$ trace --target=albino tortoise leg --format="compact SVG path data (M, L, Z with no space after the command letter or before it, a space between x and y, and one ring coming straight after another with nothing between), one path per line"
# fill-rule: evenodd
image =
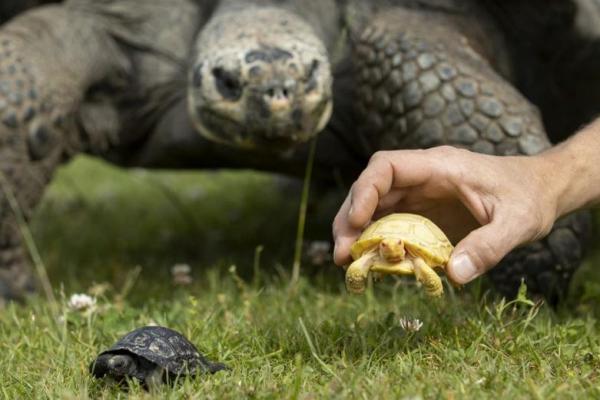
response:
M365 291L367 283L368 275L377 255L376 251L372 251L366 253L356 260L352 262L346 271L345 279L346 287L349 292L359 294Z
M434 297L440 297L443 293L443 285L440 277L422 258L417 257L413 261L415 273L416 278L423 286L425 290L428 295Z
M21 299L34 288L28 257L22 246L21 236L13 210L9 205L6 195L8 190L13 193L26 220L30 217L41 197L56 167L76 152L87 147L85 134L77 128L76 115L77 108L89 85L107 73L112 52L99 38L91 18L71 11L67 7L51 6L26 12L0 28L0 172L2 176L0 190L0 297L0 301Z
M490 59L497 65L507 65L508 57L500 44L494 43L494 34L483 35L483 41L477 35L465 36L463 28L468 27L473 32L477 31L477 18L468 15L458 30L455 21L461 19L453 13L394 8L373 16L354 46L354 60L359 103L356 110L364 122L361 131L371 147L368 152L385 149L422 148L447 144L483 153L501 155L530 155L538 153L551 146L536 108L531 104L497 72ZM502 294L515 295L522 277L532 292L545 295L549 302L555 303L566 293L572 276L582 261L584 243L590 236L590 217L584 212L562 219L546 239L512 252L489 275Z

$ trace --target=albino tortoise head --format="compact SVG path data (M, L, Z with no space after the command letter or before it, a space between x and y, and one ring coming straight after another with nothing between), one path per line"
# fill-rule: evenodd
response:
M200 34L196 46L194 63L190 73L188 100L190 114L196 128L202 135L211 140L244 148L259 148L284 150L307 141L323 129L330 117L332 109L332 76L326 48L309 25L295 15L282 9L250 7L246 9L233 9L219 13L211 20Z

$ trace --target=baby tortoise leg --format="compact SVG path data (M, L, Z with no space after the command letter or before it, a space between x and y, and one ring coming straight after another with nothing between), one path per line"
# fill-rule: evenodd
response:
M364 292L366 288L369 273L372 266L377 255L377 251L371 251L366 253L356 260L352 262L346 271L345 279L346 287L349 292L359 294Z
M440 276L421 258L418 257L413 260L414 269L416 278L423 286L427 294L432 297L440 297L443 293L443 285Z
M407 10L397 7L373 17L354 45L353 55L358 94L357 114L361 115L364 122L361 131L371 146L368 152L385 149L422 148L448 144L482 153L501 155L533 155L551 147L537 109L503 78L483 55L488 43L473 37L466 37L456 26L454 16L429 11ZM572 276L581 262L583 255L583 244L589 236L590 217L583 212L566 218L560 222L546 239L513 252L494 269L490 276L499 290L506 295L516 294L521 278L525 278L532 292L543 294L552 304L565 294ZM495 54L496 59L502 59L503 54ZM488 47L488 54L495 53Z
M75 153L85 148L86 137L77 127L76 110L88 86L107 71L113 52L99 40L90 16L76 15L65 7L51 6L26 12L0 28L0 172L2 176L0 190L0 297L1 301L22 299L24 295L33 290L34 286L27 255L22 246L21 236L14 211L8 204L6 193L13 193L26 220L30 217L41 197L56 167Z

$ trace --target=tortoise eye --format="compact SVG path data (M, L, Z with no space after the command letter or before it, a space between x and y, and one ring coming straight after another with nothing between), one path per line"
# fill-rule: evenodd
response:
M225 99L234 101L239 99L242 94L242 86L238 78L235 74L228 71L222 68L214 68L212 72L215 80L216 87L219 92Z
M307 84L305 90L306 94L316 89L317 87L317 77L316 75L319 68L320 64L318 60L313 60L308 70L307 77Z

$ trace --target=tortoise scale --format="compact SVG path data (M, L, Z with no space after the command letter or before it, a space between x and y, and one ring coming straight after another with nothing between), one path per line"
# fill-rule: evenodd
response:
M346 272L346 286L349 291L355 293L361 293L365 290L368 273L403 275L415 275L417 279L423 286L427 294L434 297L442 296L443 286L440 278L432 268L437 268L443 270L448 262L454 247L441 229L430 220L423 216L407 213L394 213L386 216L376 221L365 230L351 248L351 254L354 261L348 268Z

